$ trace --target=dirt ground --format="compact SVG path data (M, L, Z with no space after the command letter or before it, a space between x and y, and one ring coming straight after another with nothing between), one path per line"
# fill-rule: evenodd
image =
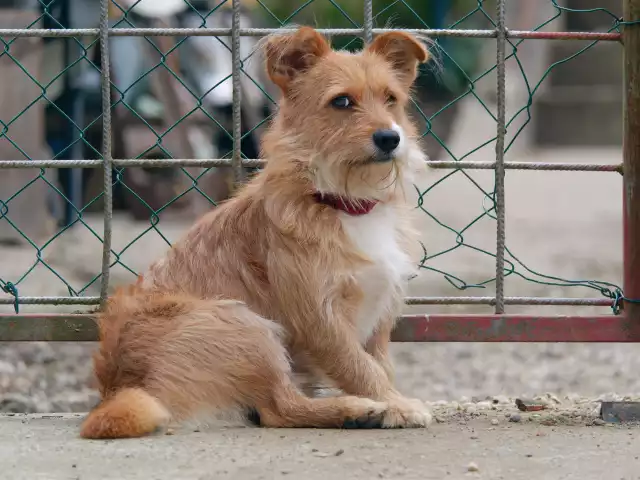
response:
M365 431L256 429L237 427L175 430L172 435L163 435L142 439L111 441L87 441L76 437L81 415L22 416L0 416L0 478L9 480L77 480L164 479L197 480L220 479L249 480L286 478L312 480L325 480L329 478L369 479L506 479L510 480L553 479L586 479L631 480L640 478L640 437L636 428L625 427L571 425L547 426L534 422L511 423L499 415L468 418L451 418L426 430L373 430Z

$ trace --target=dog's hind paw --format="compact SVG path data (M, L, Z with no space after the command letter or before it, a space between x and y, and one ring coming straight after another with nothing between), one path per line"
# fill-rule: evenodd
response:
M247 421L252 425L255 426L261 426L261 419L260 414L257 409L253 408L249 408L245 413Z

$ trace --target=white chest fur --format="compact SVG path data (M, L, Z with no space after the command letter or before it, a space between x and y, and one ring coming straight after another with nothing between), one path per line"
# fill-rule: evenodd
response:
M399 313L392 311L398 295L402 295L408 278L415 268L408 254L402 250L398 242L397 221L392 207L380 203L368 214L359 216L341 215L343 227L353 243L372 263L355 272L354 277L365 295L358 312L356 320L360 340L363 344L375 331L381 320L388 318L388 315Z

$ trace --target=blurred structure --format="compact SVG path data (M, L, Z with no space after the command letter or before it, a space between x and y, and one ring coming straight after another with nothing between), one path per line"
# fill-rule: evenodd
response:
M37 76L42 69L43 49L43 40L38 38L20 38L11 44L11 55L13 59L7 55L0 56L0 133L0 161L22 159L27 155L36 158L48 158L50 154L46 146L45 135L44 102L37 102L20 115L20 113L38 97L40 91L36 84L25 80L25 74L17 68L14 59L22 63L25 69ZM5 216L27 236L36 239L43 238L47 233L47 194L49 190L45 182L34 182L40 172L36 170L27 170L5 169L0 171L0 220ZM15 9L4 0L0 4L0 28L13 28L17 25L29 24L37 21L39 15L33 11ZM7 220L0 221L0 245L14 245L28 242ZM29 185L29 195L14 195L25 185Z
M232 148L231 131L231 56L228 37L148 37L113 37L110 41L112 51L111 78L115 87L112 96L114 128L113 153L115 158L205 158L228 157ZM46 141L51 151L33 153L30 158L97 159L101 148L100 51L95 39L47 38L16 40L12 48L30 42L44 45L44 56L30 70L41 84L46 85L46 98L31 109L33 114L40 110L46 120ZM231 27L231 2L200 0L121 0L110 5L111 27ZM148 219L151 211L160 208L192 185L194 181L178 169L153 169L129 168L115 174L115 208L130 210L136 218ZM66 0L18 2L8 5L6 0L2 4L23 16L3 14L6 28L22 27L41 16L41 28L96 28L99 20L100 2L96 0ZM68 202L53 193L49 206L61 227L71 225L77 217L75 208L100 209L101 173L90 169L60 169L56 181ZM260 60L255 59L244 63L243 92L243 130L242 153L248 158L258 158L260 128L250 131L270 114L269 100L255 85L265 83ZM198 188L214 201L225 199L228 193L227 169L213 170L198 180ZM211 204L198 193L175 202L170 208L194 207L197 215ZM250 58L258 38L243 37L241 41L242 56ZM7 98L13 98L17 105L28 105L32 98L24 98L3 87ZM242 26L252 27L255 13L249 9L243 9ZM22 73L6 57L2 60L9 65L3 77ZM25 182L12 182L3 198L9 198L16 186ZM25 156L16 151L3 156L9 159L21 159ZM186 169L193 179L202 174L202 169ZM22 88L38 90L37 85L23 82ZM11 108L5 107L2 113L10 113ZM13 175L29 173L11 171Z
M622 50L619 45L612 42L602 42L567 62L558 65L551 73L546 82L546 87L540 96L535 99L533 133L536 145L543 147L572 146L617 146L622 144L622 130L623 74ZM571 10L564 11L554 28L559 30L574 31L608 31L611 27L613 17L601 8L604 6L618 17L622 17L622 0L566 0L561 4ZM544 64L548 65L565 60L593 42L574 42L552 41L544 42L548 51ZM587 13L579 10L595 9Z
M113 125L113 153L115 158L228 158L232 149L231 127L232 71L229 37L111 37ZM532 128L527 128L520 143L530 148L575 145L616 145L620 143L622 69L618 45L606 42L553 69L539 90L530 98L520 67L529 79L540 80L551 63L563 60L580 50L575 42L526 40L517 46L519 65L513 58L507 62L507 101L510 110L521 108L531 100ZM11 42L9 50L44 87L44 95L12 124L8 136L0 137L0 160L28 158L97 159L101 149L100 54L96 38L21 38ZM440 37L432 45L434 61L424 67L417 81L414 114L423 134L425 148L431 159L449 159L447 148L460 111L460 99L476 93L490 101L495 93L495 80L489 75L476 86L471 81L495 64L495 43L473 38ZM126 209L141 221L166 205L197 215L212 205L199 191L215 202L228 198L229 169L168 168L164 169L127 168L114 172L115 209ZM41 181L31 187L29 193L12 200L12 216L32 225L22 227L36 237L46 224L45 195L61 229L77 220L77 209L99 210L103 179L99 170L61 169L47 172L47 178L58 186L67 201ZM402 2L373 0L374 27L492 29L493 0L417 0ZM231 27L231 0L118 0L110 9L111 27ZM361 28L363 21L362 0L294 2L287 0L243 0L242 27L280 27L292 22L326 28ZM99 20L100 0L0 0L2 28L24 27L40 19L33 27L50 28L96 28ZM260 137L277 95L264 76L260 54L254 52L258 38L242 36L240 41L243 60L242 153L246 158L258 158ZM28 80L7 54L0 57L0 120L8 121L43 92L35 83ZM550 0L511 0L507 6L507 26L514 30L531 30L558 13ZM589 13L567 10L545 29L568 30L606 30L611 24L611 16L599 10ZM0 181L0 201L9 198L35 174L27 170L5 170ZM567 0L561 5L572 10L602 7L602 0ZM350 49L362 48L361 37L334 37L334 46ZM0 229L0 240L23 241L12 228ZM622 2L605 2L617 15ZM32 145L23 153L8 141L9 136L20 146ZM22 209L33 211L32 216L21 213Z

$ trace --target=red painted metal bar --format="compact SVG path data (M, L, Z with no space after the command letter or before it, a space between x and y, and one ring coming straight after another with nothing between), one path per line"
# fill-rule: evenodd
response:
M624 68L625 86L623 152L624 177L624 195L623 200L624 216L624 294L628 301L623 302L625 314L630 320L640 325L640 305L632 300L640 300L640 24L625 25L623 32L624 52ZM624 18L633 21L640 19L640 0L624 0Z
M406 315L399 320L391 339L396 342L636 342L640 341L640 325L632 320L628 320L623 316L539 316L517 315ZM61 314L53 315L27 314L17 315L0 315L0 342L7 341L95 341L98 337L94 314Z
M394 332L392 339L396 342L605 342L640 342L640 326L635 322L629 321L623 316L539 316L517 315L407 315L402 318Z

